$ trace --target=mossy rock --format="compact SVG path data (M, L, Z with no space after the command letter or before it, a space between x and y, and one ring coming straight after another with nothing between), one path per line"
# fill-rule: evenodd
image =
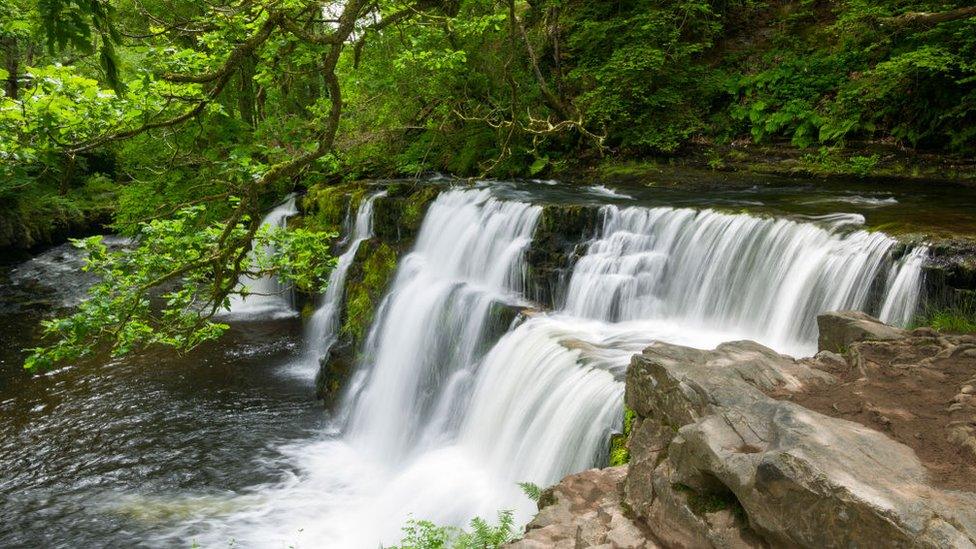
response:
M332 185L315 185L311 187L303 198L301 204L305 226L312 230L341 233L344 225L351 212L356 210L370 190L368 182L362 181Z
M359 248L348 273L343 306L343 319L340 331L341 338L356 350L361 346L374 319L377 308L396 270L398 254L390 244L377 239L372 239L362 243Z
M397 242L400 249L406 249L418 233L428 207L443 189L435 185L406 183L394 183L387 188L387 197L377 201L374 207L374 233L379 239L389 242Z
M628 442L632 431L634 422L636 418L636 413L630 408L625 405L623 417L623 432L612 434L610 440L609 467L617 466L629 463L630 457Z
M533 300L549 308L556 307L560 296L556 295L557 289L565 287L564 280L584 250L580 243L596 235L600 222L600 207L595 205L545 204L533 238L532 246L526 251L525 258L528 276L527 295Z
M730 510L733 516L741 522L747 521L747 516L743 507L734 494L729 489L707 490L697 490L687 485L678 483L671 486L674 491L685 495L688 508L696 515L701 517L724 510Z
M339 401L345 384L355 367L355 354L348 345L339 345L333 347L328 355L320 360L320 368L315 380L317 397L323 400L326 408L332 410Z

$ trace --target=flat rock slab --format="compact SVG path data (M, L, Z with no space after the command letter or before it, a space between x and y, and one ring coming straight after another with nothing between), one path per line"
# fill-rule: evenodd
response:
M504 546L510 549L574 549L582 547L608 549L651 549L659 547L648 536L647 529L632 520L622 504L622 490L628 467L624 466L600 470L594 469L568 476L555 486L543 492L540 502L540 511L533 521L528 524L524 538Z
M899 339L854 342L840 360L824 360L820 355L810 365L836 375L839 382L830 386L812 387L788 397L794 402L830 416L850 420L879 431L913 449L928 471L931 482L937 487L976 492L976 337L939 334L925 327L905 334Z

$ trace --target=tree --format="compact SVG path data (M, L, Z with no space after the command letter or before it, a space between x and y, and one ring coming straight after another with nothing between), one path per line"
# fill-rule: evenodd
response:
M102 277L89 300L70 316L44 323L52 344L35 350L25 363L28 368L47 367L59 361L81 358L105 347L121 355L157 343L185 350L220 334L224 327L210 320L237 289L238 276L274 274L303 283L312 290L321 285L328 260L327 247L303 230L285 235L261 232L259 214L268 194L275 196L316 163L330 164L344 104L338 69L343 50L365 33L441 5L433 0L384 4L362 0L327 2L266 0L215 5L189 18L177 13L170 21L144 7L149 26L143 33L116 31L115 12L102 3L43 2L42 16L51 44L90 51L87 41L97 35L104 52L124 35L137 36L147 57L163 54L118 88L125 93L102 92L93 81L75 75L71 68L31 69L30 78L35 90L16 101L20 109L6 108L5 144L29 164L39 153L63 156L71 167L78 156L102 148L161 134L178 147L192 123L216 121L227 129L236 126L227 115L231 81L247 82L238 88L247 105L239 111L253 139L227 138L230 161L203 166L201 181L208 190L187 209L177 208L174 217L133 223L126 229L138 237L138 248L130 253L110 254L94 239L80 243L90 254L88 268ZM305 108L306 121L280 129L256 120L254 82L261 84L265 97L275 85L287 86L275 76L286 55L300 60L295 64L314 69L326 92ZM249 254L253 242L276 241L282 254L270 264L256 264ZM106 81L114 82L118 74L115 60L107 71ZM177 287L158 292L169 283Z

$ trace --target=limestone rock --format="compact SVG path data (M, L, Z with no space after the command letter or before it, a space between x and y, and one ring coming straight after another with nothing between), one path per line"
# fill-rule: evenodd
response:
M838 547L872 547L881 543L889 547L976 547L976 494L938 490L928 483L925 470L912 449L862 425L816 413L791 402L768 397L769 390L829 382L829 376L751 342L733 342L708 352L658 342L633 359L627 378L627 403L639 416L631 441L632 462L625 484L625 501L667 547L752 547L765 546ZM852 317L855 326L868 320Z
M819 331L818 348L821 352L825 350L844 354L853 342L869 340L893 340L902 338L908 333L904 330L887 325L875 318L860 311L842 311L827 313L817 317Z
M629 518L621 501L621 487L627 471L626 465L602 470L594 469L566 477L558 484L546 492L540 502L540 512L526 528L524 538L506 545L509 549L574 549L578 547L598 547L608 549L651 549L659 546L650 539L647 530Z

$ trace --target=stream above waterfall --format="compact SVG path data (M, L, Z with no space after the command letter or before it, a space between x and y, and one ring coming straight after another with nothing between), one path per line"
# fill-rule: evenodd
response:
M237 544L243 547L369 547L396 542L403 522L411 517L461 525L477 514L492 519L496 510L512 509L523 524L535 509L515 483L551 484L566 474L605 463L609 434L620 429L624 372L631 356L653 339L708 349L730 339L755 339L784 353L810 354L815 346L815 314L834 308L861 308L903 324L912 314L918 295L924 246L905 252L897 241L872 226L903 232L975 231L976 193L936 187L889 186L882 193L863 182L824 185L819 183L647 186L628 184L571 185L552 181L491 182L473 185L437 180L441 193L429 207L415 239L402 255L337 411L329 415L315 399L312 377L335 339L337 287L314 302L317 311L305 323L275 306L273 315L232 322L230 334L183 357L157 351L135 359L73 365L31 379L19 370L20 352L48 307L71 303L79 294L66 278L78 252L61 246L28 261L3 266L0 357L0 546L172 546ZM547 203L597 206L600 219L592 234L581 234L557 302L542 312L526 291L526 258ZM332 280L341 285L360 244L372 235L373 200L383 200L384 184L377 184L356 211L347 212L348 230L335 255L344 257ZM509 311L534 309L513 323Z

